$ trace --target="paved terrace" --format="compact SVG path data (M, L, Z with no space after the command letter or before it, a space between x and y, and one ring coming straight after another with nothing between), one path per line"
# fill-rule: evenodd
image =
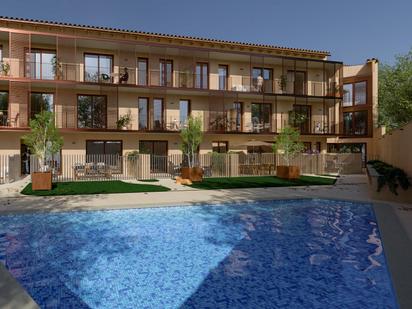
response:
M367 180L366 176L341 176L334 186L326 186L240 189L222 190L198 190L174 184L172 180L161 180L159 184L170 187L173 191L153 193L134 193L99 195L66 196L48 197L24 196L18 193L20 188L24 187L28 180L24 180L14 184L0 187L0 215L27 212L119 209L181 205L214 204L257 200L307 198L324 198L368 202L373 203L385 249L385 253L392 276L395 288L401 308L412 308L412 297L410 293L412 289L412 234L412 205L384 202L371 200L368 195ZM27 295L17 283L13 284L7 283L7 287L0 282L0 306L5 309L10 303L11 295L22 295L21 300L27 302ZM21 308L35 308L34 303L20 303ZM0 278L3 277L4 267L0 271Z

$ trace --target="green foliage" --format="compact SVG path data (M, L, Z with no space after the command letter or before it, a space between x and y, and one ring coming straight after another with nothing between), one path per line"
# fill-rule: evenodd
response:
M276 142L273 146L273 151L278 153L282 155L285 160L287 165L289 166L291 160L304 150L304 146L302 142L300 142L300 135L299 131L291 127L284 127L281 131L279 135L275 138L275 142Z
M298 111L294 111L293 109L293 111L289 111L289 125L294 126L298 126L305 122L308 118L306 114Z
M411 185L407 175L402 169L394 167L384 162L377 160L372 160L367 162L376 170L379 175L378 180L378 186L377 191L379 192L387 184L389 189L393 194L398 195L397 190L399 186L404 190L407 190Z
M63 144L63 140L55 126L54 113L46 111L42 111L41 113L35 115L34 119L30 121L31 132L23 137L23 142L27 145L31 152L33 154L38 158L40 163L40 167L42 171L46 170L46 159L51 156L59 152Z
M412 49L405 55L400 55L396 57L396 61L394 65L381 65L379 71L379 123L389 128L387 129L399 128L412 120Z
M0 64L0 71L3 75L8 76L8 75L10 71L10 64L7 62L1 61Z
M126 127L130 124L131 120L131 116L130 112L128 113L123 115L117 120L116 125L117 125L117 129L122 129L120 128Z
M190 116L187 121L187 125L181 131L180 135L182 140L181 149L183 153L187 158L187 162L189 167L194 167L196 163L195 156L198 148L203 138L202 123L202 119L199 117L194 117Z

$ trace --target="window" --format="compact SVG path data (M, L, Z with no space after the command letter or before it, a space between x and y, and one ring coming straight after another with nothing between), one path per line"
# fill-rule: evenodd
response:
M139 152L143 154L150 154L150 169L152 173L167 173L169 164L168 163L168 141L156 141L158 140L151 141L139 140Z
M228 146L228 142L226 141L215 141L213 142L212 143L212 152L221 153L227 153L229 148Z
M273 70L269 68L266 68L254 67L252 71L253 87L254 85L255 91L262 92L271 93L273 89L272 84L273 74Z
M137 64L138 76L138 81L137 79L138 85L140 85L144 86L148 85L148 59L146 58L138 58Z
M148 128L148 100L149 102L148 98L139 98L138 101L138 129L141 130L147 130Z
M45 111L54 112L54 101L54 95L49 93L31 93L30 96L30 115L31 119L35 118L35 115L41 113L39 112Z
M262 132L270 132L271 130L271 104L265 103L252 103L251 106L252 111L251 115L252 121L252 131L257 133Z
M32 50L26 54L26 77L29 77L33 79L47 79L47 80L55 78L56 64L56 51L38 50Z
M87 82L112 83L112 76L113 56L109 55L89 54L85 54L84 57L85 68L84 73L84 80Z
M122 154L122 141L102 140L95 140L91 141L86 141L86 155L116 155L121 156Z
M294 104L293 109L291 121L291 125L296 128L298 128L301 134L310 134L311 132L311 106L309 105Z
M242 103L240 102L235 102L231 104L230 105L226 111L228 121L227 130L228 131L241 131L242 129Z
M359 82L354 84L354 90L355 88L354 95L355 93L354 100L354 104L357 105L362 105L367 103L366 94L367 93L366 86L366 81L362 81L364 82Z
M343 107L347 107L357 105L362 105L367 104L367 82L365 81L361 81L363 82L358 82L354 83L346 84L343 85Z
M208 63L198 63L196 64L195 83L195 87L198 88L204 89L208 89Z
M321 153L321 142L316 142L316 151L317 153Z
M293 86L293 94L298 95L305 95L306 93L306 72L302 71L300 71L288 70L287 75L287 82L292 82Z
M78 95L78 104L77 108L78 120L78 128L106 128L107 108L107 100L106 96L88 95Z
M303 150L304 153L311 153L312 151L311 146L312 148L312 146L311 142L303 142L304 149Z
M351 84L344 84L343 87L343 105L344 107L348 106L352 106L353 98L353 85Z
M179 105L179 120L180 128L182 128L187 122L190 112L190 101L188 100L180 100Z
M122 156L122 141L116 140L93 140L91 141L86 141L86 162L92 162L95 164L91 167L97 169L102 168L106 165L110 166L111 173L122 173L122 160L119 160L118 156Z
M160 59L160 86L172 87L173 85L173 80L172 75L173 77L173 62L172 60Z
M0 126L8 126L9 122L8 121L8 110L9 106L8 99L8 92L0 92Z
M153 129L156 130L161 130L164 128L163 113L164 106L163 101L163 99L159 98L155 98L153 101Z
M365 135L367 134L368 112L366 111L357 111L355 112L344 112L343 115L343 131L345 135Z
M219 90L227 90L228 88L228 66L226 65L219 65L218 69L219 81Z

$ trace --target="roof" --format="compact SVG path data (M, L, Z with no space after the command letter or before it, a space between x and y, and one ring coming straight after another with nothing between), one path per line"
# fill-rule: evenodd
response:
M179 35L148 32L124 29L116 28L95 26L61 22L50 21L35 19L30 19L4 16L0 16L0 20L9 21L25 22L30 23L37 24L61 26L67 27L87 29L121 33L129 33L152 37L171 39L181 39L207 43L217 43L228 44L241 47L250 47L283 51L305 53L323 56L323 57L330 56L330 52L328 51L313 50L309 49L294 48L272 45L251 43L223 40L189 36Z

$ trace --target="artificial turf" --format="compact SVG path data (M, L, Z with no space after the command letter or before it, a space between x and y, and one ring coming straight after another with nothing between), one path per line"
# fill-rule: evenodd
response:
M218 189L250 188L271 187L305 186L326 185L332 185L336 182L336 178L327 177L307 176L302 176L296 180L287 180L283 179L273 176L254 176L252 177L241 177L219 178L204 178L202 182L196 182L189 186L193 187L193 188L209 190Z
M98 194L125 193L148 192L160 192L169 191L170 189L164 186L144 184L135 184L118 181L83 181L79 182L59 182L53 184L52 190L48 191L33 191L31 183L26 186L20 193L27 195L46 196L69 195Z

